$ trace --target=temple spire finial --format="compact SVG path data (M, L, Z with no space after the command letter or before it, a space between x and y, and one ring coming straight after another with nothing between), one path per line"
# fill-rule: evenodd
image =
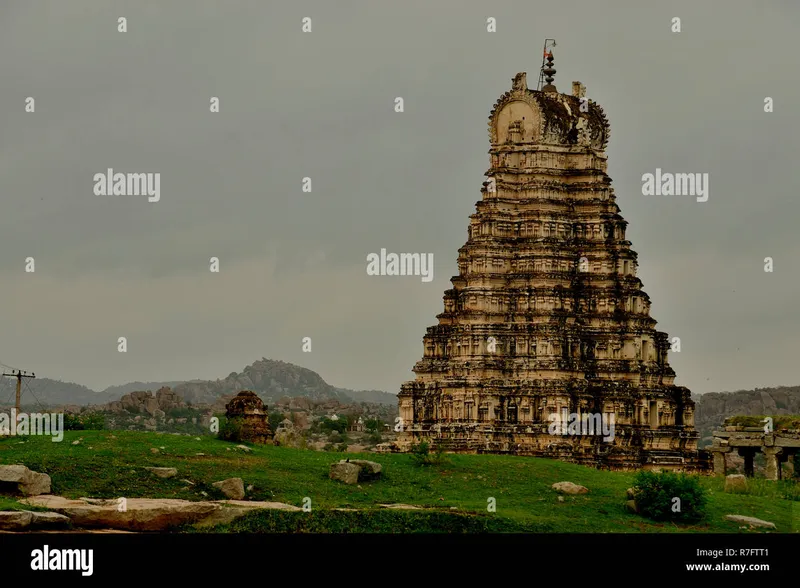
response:
M552 84L556 70L553 66L554 57L551 49L557 45L554 39L546 39L544 44L542 65L540 70L539 85L538 90L545 92L557 92L556 87ZM544 81L547 85L542 85Z

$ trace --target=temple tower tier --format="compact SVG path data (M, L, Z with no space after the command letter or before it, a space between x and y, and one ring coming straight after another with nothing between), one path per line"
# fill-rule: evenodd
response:
M699 433L694 429L693 404L689 390L674 384L675 374L668 362L670 340L650 316L650 300L637 276L637 256L626 237L627 222L622 218L607 171L608 122L601 107L585 97L585 86L574 81L571 95L559 93L553 83L552 52L548 57L547 84L540 90L528 89L525 72L514 76L512 89L501 96L489 115L490 165L474 214L470 218L467 243L458 250L458 274L444 295L444 310L423 337L424 355L413 368L416 378L403 384L398 400L403 429L395 445L403 451L422 441L454 452L495 453L548 457L613 469L664 469L684 471L710 471L710 454L698 449Z

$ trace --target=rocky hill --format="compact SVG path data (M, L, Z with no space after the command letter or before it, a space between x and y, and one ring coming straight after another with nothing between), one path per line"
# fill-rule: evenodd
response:
M103 404L115 398L104 391L98 392L82 385L53 379L38 377L34 379L23 380L22 391L22 406L29 406L82 405ZM11 378L4 378L0 382L0 406L13 406L15 399L15 391L16 381Z
M240 373L233 372L224 379L213 381L201 381L187 382L174 386L174 391L192 404L212 404L221 396L237 394L240 390L252 390L268 403L285 396L292 397L302 396L317 400L332 399L347 401L352 400L342 389L338 389L325 382L319 374L310 370L290 363L263 358L244 368Z
M714 429L722 425L725 418L738 415L769 415L800 414L800 386L793 387L761 388L753 390L745 390L733 392L718 392L699 395L694 398L696 403L695 422L696 428L700 431L702 439L709 443Z
M238 372L233 372L223 379L205 381L199 380L180 382L136 382L107 388L99 392L78 384L45 378L25 380L23 384L23 405L29 406L100 405L119 400L131 392L147 390L156 391L167 386L190 404L218 405L221 399L248 389L256 392L269 404L274 404L283 397L304 397L319 401L331 399L343 404L364 402L397 407L397 395L377 390L355 391L330 385L316 372L289 363L262 358ZM800 386L709 393L695 396L696 408L695 421L702 438L709 442L714 429L720 426L726 417L740 415L763 415L800 414ZM0 406L12 406L14 401L14 381L10 378L0 379Z
M143 382L137 381L121 385L111 386L102 391L101 394L107 395L109 399L121 399L121 397L132 392L147 390L157 390L166 387L171 388L185 382L183 381L149 382Z
M305 397L316 400L336 399L342 403L365 402L393 406L397 405L397 395L377 390L356 391L332 386L314 371L289 363L262 358L238 372L232 372L225 379L152 382L135 382L109 387L99 392L78 384L46 378L23 380L23 406L102 405L116 401L133 392L170 388L191 404L213 404L223 397L237 394L241 390L253 390L269 404L283 397ZM14 380L3 378L0 382L0 406L11 406L14 401Z
M370 403L397 406L398 402L397 394L392 394L384 391L376 390L359 390L359 391L340 388L336 388L336 390L358 402L366 402Z

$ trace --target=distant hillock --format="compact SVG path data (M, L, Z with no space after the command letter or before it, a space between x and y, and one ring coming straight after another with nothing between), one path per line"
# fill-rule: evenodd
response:
M23 379L21 393L23 406L39 406L74 404L78 405L101 404L110 401L109 397L104 392L97 392L83 385L46 378L38 378L31 379ZM12 378L3 378L0 382L0 405L10 406L14 404L16 381Z
M99 405L119 400L127 394L139 391L156 391L166 386L179 394L188 402L195 404L213 404L223 396L234 395L243 390L253 390L266 401L274 402L283 397L305 397L316 400L335 399L345 404L355 402L366 402L385 405L397 405L397 395L377 390L352 390L331 386L316 372L290 363L262 358L238 372L233 372L223 379L146 382L137 381L108 387L99 393L83 385L47 378L27 379L23 381L23 406ZM15 381L10 379L0 379L0 406L10 406L14 404Z
M211 404L221 396L235 394L243 390L251 390L255 392L267 402L272 402L284 396L293 397L302 396L317 400L336 399L345 402L352 401L349 395L325 382L320 375L313 371L290 363L263 358L246 367L240 373L232 372L226 378L218 380L184 382L172 388L188 402Z
M343 388L336 388L336 390L358 402L365 402L389 405L398 405L398 398L396 394L392 394L384 391L376 390L351 390Z
M754 390L742 390L734 392L715 392L696 396L695 425L700 432L702 438L709 442L714 429L719 428L727 417L742 415L783 415L800 414L800 386L788 387L783 386L772 388L758 388Z
M172 388L185 382L185 380L179 381L149 382L142 382L138 381L116 386L109 386L100 393L106 395L111 400L118 400L123 396L132 392L146 390L156 391L164 387Z

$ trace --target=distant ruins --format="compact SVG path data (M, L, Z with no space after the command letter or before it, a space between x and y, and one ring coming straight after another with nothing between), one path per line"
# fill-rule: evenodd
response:
M444 311L424 337L424 357L414 366L415 380L403 384L398 400L403 429L395 446L402 451L423 440L449 451L543 456L612 469L656 469L704 472L710 470L710 455L698 449L690 390L674 385L675 373L668 363L669 336L655 329L656 321L649 316L650 300L636 274L638 257L625 237L626 226L606 172L609 125L601 107L585 97L585 86L573 81L571 95L559 93L553 84L553 56L550 50L541 75L547 83L539 90L528 89L525 72L514 76L512 89L501 96L489 115L490 168L468 228L468 240L458 253L458 271L444 297Z
M715 475L726 475L728 471L727 455L735 453L744 458L744 476L754 478L754 458L757 453L762 453L765 458L765 478L771 480L780 480L784 478L782 465L791 459L795 478L800 477L800 430L795 428L767 432L763 426L739 426L730 424L727 419L721 430L714 432L713 446L709 449L713 456L713 470Z

